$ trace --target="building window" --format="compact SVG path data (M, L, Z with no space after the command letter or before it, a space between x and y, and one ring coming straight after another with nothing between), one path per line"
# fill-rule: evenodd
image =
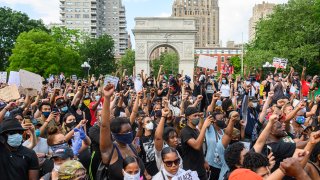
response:
M221 62L224 62L225 58L224 56L221 56Z
M81 14L75 14L75 18L81 18Z
M81 9L79 8L75 8L75 12L81 12Z
M90 17L89 14L83 14L83 18L89 18Z

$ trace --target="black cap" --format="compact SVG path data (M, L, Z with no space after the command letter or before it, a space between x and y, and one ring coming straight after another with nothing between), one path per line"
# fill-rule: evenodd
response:
M195 107L188 107L185 111L185 116L187 117L193 114L198 113L199 113L198 109Z
M24 129L21 125L19 121L13 118L7 118L9 119L5 119L1 124L0 130L0 134L10 131L24 131L27 129Z
M64 159L71 158L75 157L74 156L72 149L68 147L62 147L54 151L52 156L51 159L54 158L58 157Z

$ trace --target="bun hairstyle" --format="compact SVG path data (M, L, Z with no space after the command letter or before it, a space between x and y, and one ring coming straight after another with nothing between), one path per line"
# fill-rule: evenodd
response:
M49 126L48 131L47 144L50 146L54 145L53 144L54 139L55 135L59 134L60 133L58 128L54 126L50 127Z

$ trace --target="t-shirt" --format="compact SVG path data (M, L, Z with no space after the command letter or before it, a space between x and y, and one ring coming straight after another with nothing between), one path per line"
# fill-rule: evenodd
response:
M221 84L220 90L221 92L221 97L229 97L230 95L230 85L228 84Z
M310 86L310 82L308 82L304 80L301 81L302 87L302 95L305 97L309 96L308 95L309 90Z
M276 161L275 165L272 170L272 172L279 168L280 162L281 162L285 159L291 157L294 153L296 148L296 144L295 143L291 143L283 142L281 139L279 142L275 142L268 144L272 149L273 155L275 157L275 161Z
M96 117L95 114L97 110L101 110L102 108L104 98L103 100L103 98L101 99L99 104L95 110L93 110L93 107L96 102L92 102L89 104L89 108L91 117L91 120L90 125L92 126L94 125L96 121Z
M16 150L18 151L10 151L5 147L4 143L4 139L0 140L0 173L1 177L0 179L9 180L28 180L29 178L28 171L31 170L39 170L39 165L36 153L34 151L23 146L21 146Z
M43 138L40 137L38 142L36 146L32 149L37 153L41 153L48 154L50 149L47 143L47 139ZM23 143L23 146L28 146L31 142L30 143L29 139Z
M159 172L156 164L154 146L154 137L153 135L147 136L142 135L144 136L140 137L140 144L141 150L140 154L145 165L145 167L148 173L153 176L154 175Z
M183 166L185 170L188 170L197 171L197 172L199 176L203 176L206 174L206 170L205 170L204 165L205 159L204 161L204 156L202 148L202 146L200 150L193 149L191 146L190 147L187 143L188 140L194 138L192 139L197 139L199 135L199 131L196 129L192 129L191 127L187 126L181 130L181 140L183 152Z

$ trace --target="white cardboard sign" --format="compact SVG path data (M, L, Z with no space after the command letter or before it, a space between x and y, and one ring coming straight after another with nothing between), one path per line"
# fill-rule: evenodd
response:
M19 72L20 78L20 82L22 87L26 89L35 89L40 92L41 92L42 86L42 77L40 75L24 70L20 70Z
M288 59L280 58L275 57L274 59L273 57L273 66L276 67L280 68L281 69L285 69L287 65L288 61Z
M197 66L200 67L214 70L216 66L217 62L217 57L214 57L201 55L199 57Z
M187 171L186 171L182 173L177 176L173 177L172 180L199 180L199 178L197 173L198 172L189 170Z
M104 82L104 86L105 86L109 83L113 84L116 90L118 84L119 78L114 76L108 75L106 75L105 78Z

